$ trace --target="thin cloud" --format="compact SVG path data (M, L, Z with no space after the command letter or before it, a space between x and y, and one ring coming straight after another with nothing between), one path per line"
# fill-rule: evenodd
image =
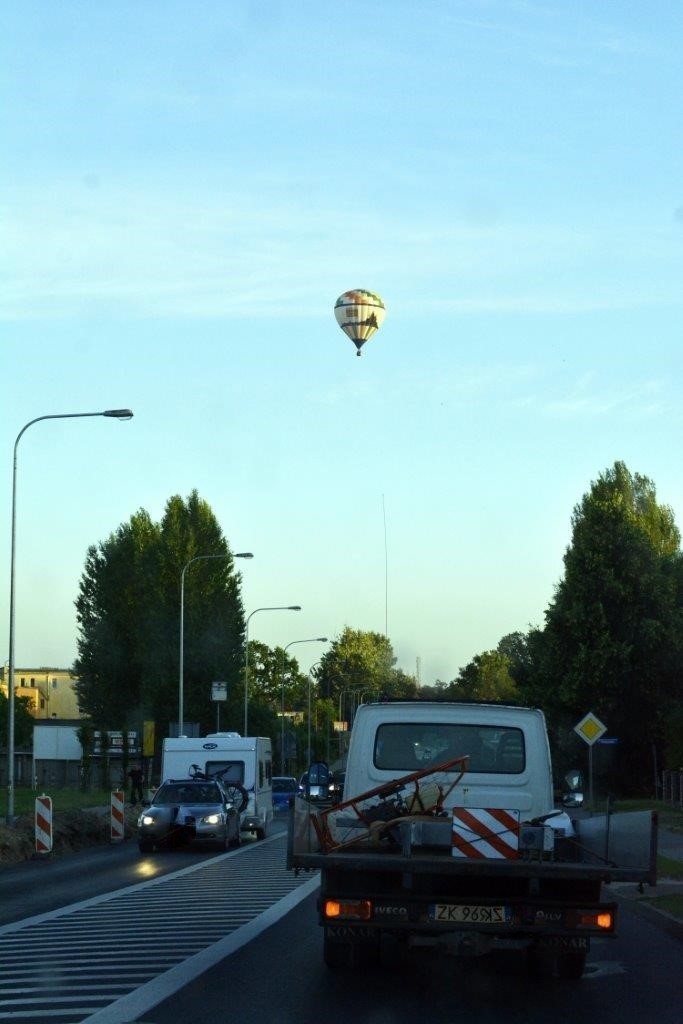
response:
M101 303L127 309L137 315L203 317L301 317L303 305L315 316L317 297L351 285L341 280L349 272L393 283L394 308L408 315L427 310L434 314L524 313L571 313L681 304L680 288L667 268L676 251L676 232L659 234L635 224L628 230L610 225L494 222L473 225L464 213L440 219L429 210L396 220L393 214L295 201L285 202L255 193L207 193L201 199L178 190L160 196L144 189L117 189L101 184L97 187L57 188L49 195L18 189L4 218L5 283L0 315L8 320L70 315ZM653 273L644 276L640 268L645 258Z
M664 383L656 379L645 380L637 386L616 390L613 385L608 385L592 374L581 378L567 394L543 403L543 409L549 416L561 418L585 417L602 418L625 413L632 417L655 416L660 417L668 405Z

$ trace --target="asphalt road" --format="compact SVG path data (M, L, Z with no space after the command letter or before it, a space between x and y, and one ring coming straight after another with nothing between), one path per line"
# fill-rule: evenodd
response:
M455 960L423 952L400 967L370 970L360 973L327 970L322 961L322 937L317 921L313 894L255 938L136 1019L153 1024L196 1024L197 1019L211 1021L229 1019L245 1024L261 1024L264 1018L273 1024L318 1024L323 1017L327 1024L356 1021L362 1024L443 1024L500 1024L583 1024L623 1024L634 1020L641 1024L677 1024L683 1017L683 985L679 968L681 942L622 905L618 938L593 943L585 977L579 982L529 981L522 957L513 955L477 960ZM17 920L170 873L216 855L195 850L142 857L133 842L46 861L34 861L0 870L0 924Z
M252 1024L266 1020L275 1024L368 1024L524 1024L681 1024L683 1005L683 982L680 970L681 943L625 909L618 938L593 943L586 975L580 982L529 981L522 956L512 954L476 960L455 960L423 953L398 968L373 969L358 973L328 970L323 964L321 934L316 922L315 896L311 896L258 938L137 1020L157 1024L196 1024L198 1019L209 1021L229 1020Z
M175 871L215 855L215 851L174 850L147 857L140 854L135 842L127 841L118 845L100 846L61 857L34 858L24 862L0 867L0 925L43 913L86 899Z

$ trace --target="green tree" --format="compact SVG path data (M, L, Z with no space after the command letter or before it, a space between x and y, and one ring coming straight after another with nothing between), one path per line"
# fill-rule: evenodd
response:
M307 684L307 676L301 673L296 658L289 655L280 647L271 648L261 642L249 640L249 702L257 700L270 706L279 712L284 689L285 707L299 707L306 698Z
M169 499L161 523L154 523L142 509L104 541L89 548L76 602L78 623L77 692L81 710L89 714L97 727L111 729L141 724L143 717L155 719L157 738L168 734L169 723L178 720L179 625L181 577L184 567L197 556L216 555L221 557L195 561L186 569L184 595L184 722L198 722L203 732L215 728L215 710L210 702L212 681L227 681L232 694L240 682L243 667L244 617L241 596L241 576L235 572L232 554L210 506L193 491L185 502L179 495ZM233 721L225 722L225 728L241 729L241 718L236 713L237 701L233 699Z
M242 715L233 712L243 679L245 630L241 590L241 574L236 571L231 551L211 507L193 491L186 501L176 495L168 501L161 524L161 594L154 631L153 668L150 672L143 696L145 705L152 710L157 721L164 721L164 711L173 708L170 721L177 720L180 582L183 569L191 559L206 555L220 555L220 558L202 558L188 566L185 575L184 606L184 658L185 720L198 722L203 732L214 728L215 711L210 700L211 682L224 681L228 683L228 710L230 714L225 724L226 729L242 731Z
M511 662L509 656L497 650L484 652L475 656L469 664L460 670L458 676L449 687L449 695L455 699L495 702L518 702L518 689L510 672Z
M33 728L36 722L30 712L31 702L29 697L20 697L15 694L14 701L14 739L16 749L25 750L32 750L33 740ZM8 731L7 718L9 701L7 696L0 689L0 736L6 737Z
M125 729L131 709L139 707L151 628L151 613L157 601L159 540L159 529L142 509L100 544L89 547L76 605L79 626L78 655L74 670L77 676L76 689L81 710L88 714L98 728Z
M90 723L84 722L76 731L77 736L82 749L82 759L80 769L80 788L84 792L90 788L93 759L94 742L95 740L93 727Z
M540 696L557 733L591 709L607 724L610 733L619 739L614 783L629 791L648 790L652 774L652 745L664 749L666 715L681 699L683 664L681 657L681 575L680 536L669 508L657 504L654 485L644 476L631 475L624 464L620 462L599 477L572 515L572 542L564 557L565 573L548 610L541 643L536 645L536 660L530 689Z
M269 736L272 741L276 764L280 764L281 756L282 723L280 716L284 687L284 703L286 711L302 711L306 708L308 677L300 672L297 660L279 647L271 648L261 642L249 640L249 668L248 679L249 701L249 734ZM242 701L244 695L242 686Z
M437 678L433 685L427 684L422 685L416 695L421 700L427 701L436 700L448 700L450 691L449 688L451 684Z
M353 692L377 697L386 689L395 661L391 645L387 638L379 633L352 629L346 626L341 635L333 641L320 660L317 677L322 693L331 700L338 701L342 694Z

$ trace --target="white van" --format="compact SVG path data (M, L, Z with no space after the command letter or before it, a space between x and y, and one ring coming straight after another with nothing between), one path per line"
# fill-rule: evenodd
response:
M344 801L391 780L462 755L469 755L468 771L449 793L445 806L509 808L519 810L527 820L553 811L553 795L550 753L543 714L540 710L499 705L422 702L396 702L361 705L355 716L348 756L344 792Z
M240 830L244 832L254 832L258 839L263 839L273 818L272 785L272 757L271 740L266 737L242 737L237 733L218 732L202 737L181 737L164 739L162 754L162 780L192 777L197 768L208 776L220 777L228 786L232 783L243 787L248 797L247 806L242 810Z

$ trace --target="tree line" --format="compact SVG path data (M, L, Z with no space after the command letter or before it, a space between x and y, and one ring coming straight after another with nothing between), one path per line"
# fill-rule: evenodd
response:
M614 790L632 793L652 792L655 771L683 766L683 564L679 534L671 508L658 503L654 484L646 476L631 474L623 462L618 463L600 475L573 510L571 542L564 555L564 573L544 614L544 624L503 636L495 649L480 653L448 683L438 683L433 692L452 699L502 700L541 707L548 718L556 761L566 767L580 755L583 743L572 729L589 710L604 722L615 745L610 748L609 783Z
M589 710L602 719L615 739L613 777L625 792L652 791L652 767L678 767L683 761L683 566L679 534L671 509L658 503L654 483L618 462L598 477L571 513L572 538L564 556L564 572L545 611L543 624L502 636L495 649L479 653L449 681L418 687L416 678L398 669L390 640L379 633L346 627L330 644L308 678L285 650L249 641L249 732L273 738L276 764L300 765L307 752L309 697L312 705L312 745L317 756L336 754L335 721L349 721L361 700L407 698L501 701L539 706L548 717L556 760L574 762L582 745L572 727ZM208 503L194 490L187 499L171 496L158 523L141 509L106 539L88 549L77 598L78 654L74 667L79 704L94 728L105 730L140 728L142 721L154 720L158 745L178 719L179 621L181 578L185 566L184 605L184 721L197 723L202 734L216 729L216 706L211 699L211 681L227 681L227 700L220 708L220 729L242 731L245 622L240 575L230 547ZM281 750L282 723L279 715L283 698L286 712L285 749Z

